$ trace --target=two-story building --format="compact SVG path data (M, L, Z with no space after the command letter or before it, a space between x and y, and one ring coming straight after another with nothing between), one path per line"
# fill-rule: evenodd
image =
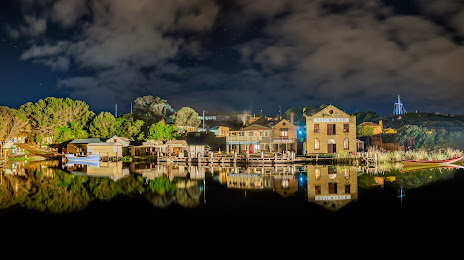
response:
M272 127L273 128L257 124L254 124L237 131L230 131L226 139L226 151L228 152L235 151L239 153L251 153L249 154L264 152L283 152L290 151L297 152L297 133L296 126L284 119Z
M350 152L356 152L356 116L351 116L333 105L325 105L318 108L306 110L304 113L306 117L306 127L307 143L306 148L307 154L318 154L322 153L326 154L335 153L343 151Z

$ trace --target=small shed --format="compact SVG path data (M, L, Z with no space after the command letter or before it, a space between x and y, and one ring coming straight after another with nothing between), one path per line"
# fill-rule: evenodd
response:
M2 155L6 157L7 156L20 156L25 155L24 150L16 145L16 144L12 142L8 142L4 144L2 148Z
M115 135L116 136L114 136L110 138L105 142L110 143L119 143L121 144L123 148L129 147L130 141L130 139L125 137L119 137Z
M104 142L99 138L88 138L84 139L76 139L67 144L67 152L74 154L78 153L83 154L93 153L93 154L97 153L104 158L105 156L112 157L120 157L123 155L122 150L122 144L110 142L111 143Z
M122 155L128 155L129 153L129 151L130 139L125 137L119 137L115 135L116 136L114 136L110 138L105 142L110 143L117 143L122 145Z
M131 156L154 156L159 151L163 151L161 150L165 147L162 141L151 139L150 139L145 142L142 143L142 145L135 146L131 146L130 148L130 152Z

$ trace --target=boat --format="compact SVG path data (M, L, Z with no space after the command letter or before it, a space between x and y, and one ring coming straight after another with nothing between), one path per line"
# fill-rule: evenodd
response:
M65 155L68 162L82 162L95 161L99 161L100 159L100 154L96 153L97 154L89 154L81 155L67 154Z
M460 156L462 157L458 157L446 160L438 160L434 161L424 160L407 160L403 159L402 162L405 167L408 166L445 166L459 161L464 158L464 156Z

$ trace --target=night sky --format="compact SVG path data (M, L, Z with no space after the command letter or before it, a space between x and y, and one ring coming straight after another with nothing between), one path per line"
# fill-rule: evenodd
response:
M175 109L185 106L210 113L225 111L247 111L251 113L278 114L280 104L283 111L294 106L302 107L331 103L348 112L372 110L382 115L392 114L394 102L400 94L408 112L422 111L464 114L464 0L234 0L224 1L200 0L1 0L0 5L0 105L18 108L22 104L50 96L85 100L93 111L114 111L114 104L118 104L118 113L129 113L131 101L140 96L150 95L163 97Z

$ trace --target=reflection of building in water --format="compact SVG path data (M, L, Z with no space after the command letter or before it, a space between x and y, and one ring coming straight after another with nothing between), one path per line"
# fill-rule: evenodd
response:
M307 165L307 176L308 200L317 204L327 209L335 211L358 199L357 174L357 167L351 166L318 165L317 165Z
M164 176L168 176L171 181L175 177L181 178L198 179L205 179L205 168L196 166L180 165L171 164L137 163L132 163L130 166L130 171L134 173L140 174L148 180L152 180Z
M226 184L227 188L234 189L259 190L272 190L284 197L288 197L298 191L298 181L295 176L296 166L284 166L282 167L259 167L239 168L227 167L218 169L219 175L218 179L221 184Z
M98 162L96 163L90 163L68 164L65 165L65 169L73 174L78 175L85 175L91 177L103 177L108 178L114 181L116 181L125 177L129 176L130 172L128 167L123 167L123 162Z

